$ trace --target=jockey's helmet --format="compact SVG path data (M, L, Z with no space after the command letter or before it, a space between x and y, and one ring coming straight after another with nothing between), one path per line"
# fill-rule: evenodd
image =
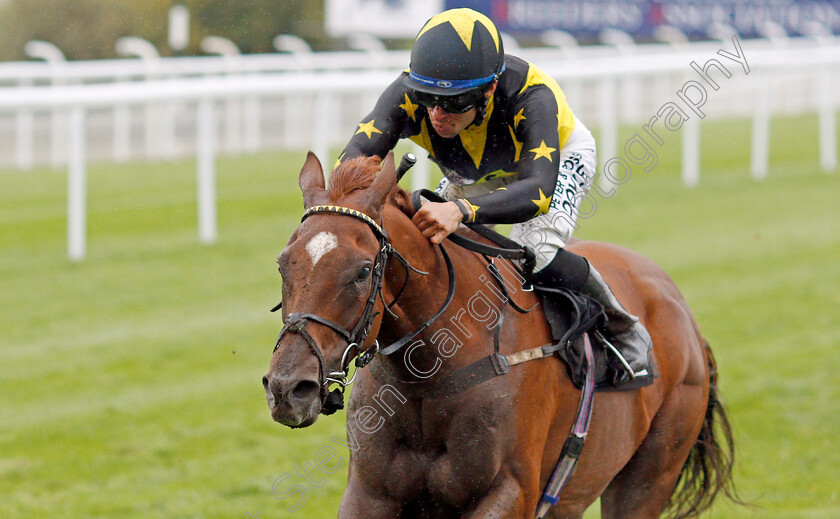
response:
M429 19L419 33L412 48L409 74L406 80L407 85L415 94L419 103L428 107L436 105L451 113L462 113L480 104L484 99L484 93L499 77L504 69L504 53L502 40L498 30L492 21L483 14L468 8L458 8L445 11Z

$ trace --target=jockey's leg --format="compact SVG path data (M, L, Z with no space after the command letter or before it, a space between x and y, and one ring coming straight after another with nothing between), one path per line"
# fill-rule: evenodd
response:
M653 376L650 366L651 339L647 331L636 316L631 315L620 303L598 271L582 257L564 249L576 227L581 204L588 191L594 176L595 160L594 149L581 148L576 150L564 150L560 157L560 169L557 184L548 213L512 227L510 238L532 248L537 258L534 280L538 285L568 289L581 292L599 302L605 309L608 319L606 326L607 338L616 356L625 368L623 375L617 382L616 386L646 385Z
M615 348L613 352L622 362L626 370L623 376L616 382L616 386L625 386L631 383L635 386L646 385L653 377L650 359L652 343L649 333L636 316L629 313L617 299L608 285L597 270L590 264L589 272L581 292L602 304L608 319L606 325L608 346Z
M557 251L549 264L534 274L533 281L539 286L567 289L580 292L598 301L604 308L608 319L606 324L607 340L614 349L613 353L625 367L625 373L615 384L623 387L633 381L635 385L645 385L653 375L650 371L650 354L652 345L650 335L637 317L629 313L618 300L600 274L585 258L562 248Z
M451 192L454 187L445 177L439 183L434 190L434 192L450 200L458 197L455 194Z
M532 280L538 285L547 287L564 288L571 290L580 292L586 283L590 268L589 264L586 259L563 248L558 248L550 263L541 269L534 273Z

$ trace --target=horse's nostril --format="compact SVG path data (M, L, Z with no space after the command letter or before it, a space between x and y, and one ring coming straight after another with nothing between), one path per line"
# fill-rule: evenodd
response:
M305 380L297 383L290 393L290 399L292 399L307 402L312 400L317 396L319 389L318 383L309 380Z
M263 376L262 379L262 383L265 389L268 390L268 380L267 376Z

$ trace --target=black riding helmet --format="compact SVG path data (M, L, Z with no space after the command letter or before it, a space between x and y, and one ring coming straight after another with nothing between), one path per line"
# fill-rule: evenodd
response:
M482 14L468 8L459 8L445 11L431 18L423 27L416 38L412 49L409 75L405 80L408 87L413 90L418 102L426 106L438 105L449 113L462 113L476 106L483 108L484 92L497 80L504 69L504 54L501 36L492 21Z

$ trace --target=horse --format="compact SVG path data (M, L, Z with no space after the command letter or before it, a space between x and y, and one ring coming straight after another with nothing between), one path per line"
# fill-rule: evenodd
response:
M512 366L506 374L462 387L441 386L448 376L486 356L496 334L502 353L510 354L551 342L552 335L534 291L517 290L516 270L503 260L498 262L513 301L532 312L513 312L493 298L486 260L481 255L451 244L435 246L413 225L410 195L398 186L393 156L345 160L331 174L328 188L319 160L310 151L298 177L307 213L276 260L282 277L282 305L285 326L275 344L268 372L262 379L272 419L291 428L307 427L336 407L328 387L335 382L346 384L350 358L364 359L369 368L357 368L347 412L348 441L351 445L348 483L337 514L340 519L449 518L532 518L573 425L581 394L557 354ZM603 518L693 517L707 509L720 492L732 497L733 438L726 413L719 399L713 354L675 283L653 261L618 245L578 240L568 247L594 264L629 311L640 318L651 334L658 375L650 386L627 391L597 391L589 431L577 465L547 517L578 518L599 498ZM375 355L380 342L391 344L401 341L405 347L396 355Z

